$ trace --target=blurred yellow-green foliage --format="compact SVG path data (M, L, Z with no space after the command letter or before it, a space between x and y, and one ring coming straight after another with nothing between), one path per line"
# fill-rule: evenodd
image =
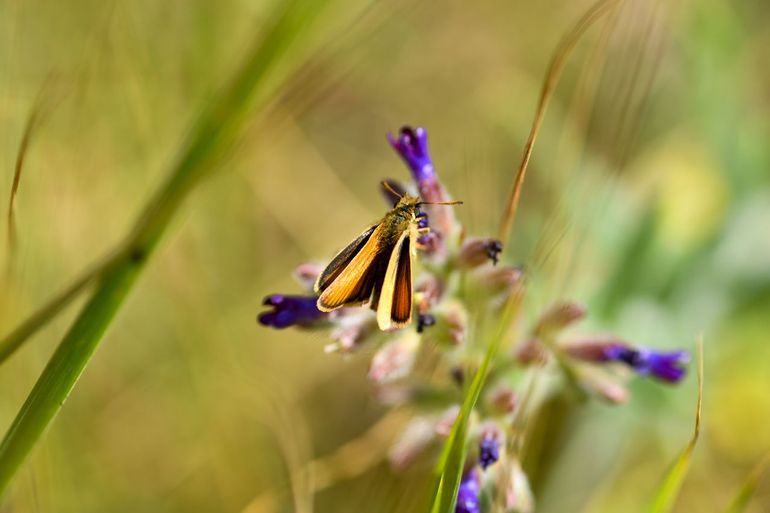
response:
M220 171L195 191L56 420L14 483L6 502L7 512L412 511L420 507L431 482L428 466L398 476L380 458L387 442L358 439L384 414L365 378L371 347L347 359L323 353L325 334L267 330L254 323L264 294L299 291L290 274L297 262L325 259L384 211L375 185L383 178L408 176L383 136L408 122L428 128L432 152L444 184L466 204L458 211L470 234L494 235L536 104L542 78L556 42L590 4L560 0L451 2L385 2L358 19L362 3L337 1L305 63L274 102L266 122L253 129ZM699 333L705 340L704 426L677 512L722 511L754 465L770 448L770 277L770 5L764 0L717 2L629 1L590 31L566 69L537 144L506 260L526 265L533 275L526 314L530 319L557 298L581 301L589 306L588 330L615 332L645 346L693 348ZM196 113L234 68L254 33L262 30L271 2L235 0L109 1L0 0L0 194L4 213L25 123L37 101L44 107L27 153L16 209L17 243L12 252L3 227L0 332L6 333L122 239L147 198L161 183ZM546 439L548 463L533 477L539 512L640 512L691 431L697 385L693 374L678 388L636 380L629 405L612 407L594 402L566 409ZM73 305L0 369L0 421L6 429L78 307ZM355 440L328 479L296 471ZM766 478L747 511L770 511L770 485Z

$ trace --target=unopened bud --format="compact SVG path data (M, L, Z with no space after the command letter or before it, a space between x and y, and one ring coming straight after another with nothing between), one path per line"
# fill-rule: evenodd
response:
M391 448L388 455L388 459L393 469L397 471L402 471L409 467L425 450L435 439L434 422L428 418L422 417L416 417L407 425L400 436Z
M338 319L338 326L332 331L330 336L334 342L325 347L325 352L330 353L334 352L347 353L351 353L361 346L370 335L377 332L377 328L376 321L369 311L357 314L341 315Z
M524 271L518 267L502 266L500 267L487 267L480 269L474 274L479 284L491 292L496 293L505 292L509 291L521 283L524 277Z
M303 263L296 267L294 271L294 277L308 292L312 292L316 281L318 277L325 268L320 263L308 262L307 263Z
M622 404L628 401L629 394L628 389L619 381L617 377L612 376L596 367L581 366L576 368L577 379L582 388L586 391L606 401L611 404Z
M414 331L405 331L399 337L385 343L374 356L371 363L368 376L371 380L377 383L382 383L389 382L404 377L410 372L414 362L419 344L419 337Z
M474 268L482 265L489 261L493 261L493 264L497 264L499 254L503 248L502 242L496 239L486 238L468 238L462 245L459 251L458 258L458 263L461 268Z
M561 302L555 304L543 313L534 332L540 334L558 332L570 325L584 318L586 314L586 308L582 305L570 302Z
M439 436L444 438L448 437L455 422L456 421L460 411L460 405L454 405L443 411L435 425L435 433Z
M541 365L547 362L549 356L547 350L538 339L533 337L526 340L518 345L514 350L514 356L519 363L523 365Z
M431 273L426 273L418 280L415 286L415 291L414 298L418 313L423 314L427 314L439 301L443 292L443 283L437 276Z
M510 458L507 464L508 466L505 478L505 509L506 513L533 513L535 509L534 497L527 477L520 465L518 459Z
M518 402L516 392L508 386L504 385L499 385L491 390L486 399L489 407L497 413L503 415L513 413Z

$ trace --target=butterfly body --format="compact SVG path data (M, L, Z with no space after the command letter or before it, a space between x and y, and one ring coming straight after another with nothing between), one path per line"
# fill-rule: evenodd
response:
M412 321L413 263L419 234L427 232L428 228L419 228L420 207L422 203L419 197L404 195L393 208L376 224L370 227L335 256L316 281L315 290L319 295L317 305L319 310L328 312L344 306L368 304L377 312L377 321L380 329L389 330L406 326Z

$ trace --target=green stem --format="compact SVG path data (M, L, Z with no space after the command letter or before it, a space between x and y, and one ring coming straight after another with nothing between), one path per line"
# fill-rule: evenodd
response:
M89 360L109 324L139 273L141 266L128 261L107 273L101 285L91 298L54 353L8 431L0 447L0 494L3 490L38 440L51 420L60 409ZM93 322L96 317L103 322Z
M74 300L87 286L92 284L104 271L107 266L113 261L115 257L109 257L88 270L68 287L35 312L21 324L0 341L0 366L22 346L24 342Z
M269 96L263 89L268 77L299 36L308 34L308 24L317 19L329 0L295 0L278 3L277 16L248 54L246 61L229 85L200 117L167 182L148 204L123 247L105 265L98 275L87 274L51 304L42 317L38 316L5 353L9 354L27 337L67 303L94 278L96 282L96 289L49 361L0 445L0 496L4 493L13 477L65 401L98 345L101 339L182 202L195 185L220 162L228 149L240 136L257 103L266 102Z

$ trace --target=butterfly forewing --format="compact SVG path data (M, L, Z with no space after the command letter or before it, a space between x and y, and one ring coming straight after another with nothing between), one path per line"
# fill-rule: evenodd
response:
M382 247L379 231L383 230L383 225L377 225L369 234L363 245L360 240L368 231L363 234L338 255L321 275L316 285L316 290L321 293L316 304L321 311L330 311L345 305L361 304L369 300L376 283L382 278L378 269L385 267L379 260L387 257L389 248ZM340 264L335 267L335 261L344 254L347 256L340 258Z
M351 262L371 238L378 225L373 225L366 230L336 255L320 275L316 281L314 288L315 292L319 293L325 290Z

